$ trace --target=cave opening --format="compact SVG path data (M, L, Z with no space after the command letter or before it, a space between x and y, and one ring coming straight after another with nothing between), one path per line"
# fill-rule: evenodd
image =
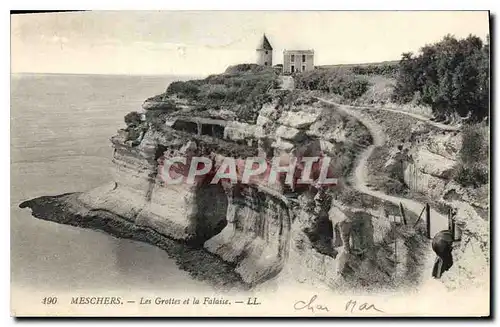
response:
M194 122L185 121L181 120L177 120L172 126L172 128L176 130L183 131L193 134L198 134L198 124Z
M217 138L222 139L224 136L224 126L219 125L215 124L203 124L201 128L201 133L202 135L206 135Z
M196 241L201 245L207 240L220 233L227 224L228 197L220 183L216 184L211 184L209 181L213 178L207 177L207 182L199 185L195 192L195 198L196 214L195 218L196 234Z

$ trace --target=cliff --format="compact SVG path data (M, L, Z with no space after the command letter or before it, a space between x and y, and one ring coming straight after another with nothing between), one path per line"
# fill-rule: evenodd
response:
M429 244L414 230L402 230L388 220L387 211L399 211L393 204L376 202L385 210L377 210L347 203L341 194L350 192L348 180L360 152L373 142L371 134L358 120L297 91L278 90L274 71L259 69L252 71L233 69L224 74L211 76L204 80L173 83L164 94L148 99L144 105L144 119L118 131L110 140L113 146L114 182L87 192L39 198L23 202L20 207L31 207L34 217L87 228L103 230L115 236L136 239L157 245L178 259L181 268L220 287L252 287L287 271L300 280L303 276L336 287L343 284L355 287L407 285L419 280L425 262L422 248ZM340 180L339 185L326 189L303 185L293 189L283 184L210 183L211 175L196 180L194 184L166 184L162 165L168 158L203 156L214 159L228 157L239 159L257 156L269 160L273 157L322 156L333 157L329 170ZM401 246L398 265L392 244L399 241ZM414 223L418 218L409 215L408 219ZM430 171L430 175L441 173Z

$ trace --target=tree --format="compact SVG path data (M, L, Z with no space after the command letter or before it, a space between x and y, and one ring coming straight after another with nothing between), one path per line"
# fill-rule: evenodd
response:
M442 119L451 114L457 114L465 117L470 111L473 118L479 120L488 115L489 103L489 35L485 45L479 37L471 35L464 39L459 40L448 34L440 42L422 47L418 55L414 56L410 53L404 53L399 64L399 73L393 95L393 100L403 103L411 101L418 91L421 102L432 107L435 116Z
M138 125L141 123L141 116L138 112L134 111L133 111L124 116L124 120L127 126Z

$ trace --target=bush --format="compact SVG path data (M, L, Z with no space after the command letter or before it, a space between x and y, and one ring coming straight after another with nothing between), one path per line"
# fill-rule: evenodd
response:
M171 83L164 94L156 96L151 98L164 100L170 96L175 96L186 99L201 105L199 109L226 109L236 112L239 120L251 122L255 122L257 116L256 112L261 108L264 103L271 101L271 97L268 92L272 89L279 87L278 74L273 68L260 66L253 64L242 64L229 67L224 74L216 75L211 75L204 79L200 80L193 80L184 82L178 81Z
M189 81L183 82L179 81L173 82L168 86L166 93L167 96L172 95L176 95L181 98L186 98L192 100L196 100L200 91L200 81L195 80L193 81Z
M488 171L481 168L477 166L468 167L464 165L460 165L455 171L453 178L456 182L465 187L469 187L471 186L475 188L479 187L489 182Z
M126 115L125 114L124 120L127 126L135 125L139 125L141 122L141 116L138 112L134 111L132 112L131 112Z
M488 166L489 146L489 134L488 127L481 124L474 124L472 125L465 125L462 129L462 145L459 154L460 159L463 164L469 166L482 163L484 166Z
M361 79L355 79L348 81L344 84L342 86L340 94L342 94L345 98L350 100L354 100L362 96L368 89L369 85L368 81Z
M359 66L354 66L351 68L354 74L361 75L378 75L388 77L393 77L397 76L399 69L397 62L388 62L386 63L374 64Z
M455 170L453 178L456 182L465 187L478 187L489 182L489 163L489 128L484 124L475 124L473 125L465 125L462 129L462 145L459 154L459 163Z
M239 65L230 66L226 69L225 74L236 74L248 72L251 73L256 73L261 72L266 69L266 67L255 64L237 64Z
M485 45L480 38L471 35L467 38L459 40L449 35L439 42L431 45L424 46L416 56L411 53L403 54L399 66L399 72L396 85L393 94L393 100L402 103L410 102L416 92L420 92L422 103L431 106L436 117L441 119L455 113L463 117L471 111L472 119L478 121L489 115L489 36Z
M335 67L336 68L324 69L318 69L302 73L297 75L295 81L295 87L310 90L316 90L336 94L342 96L348 100L354 100L362 96L369 89L369 82L365 77L354 74L349 68Z

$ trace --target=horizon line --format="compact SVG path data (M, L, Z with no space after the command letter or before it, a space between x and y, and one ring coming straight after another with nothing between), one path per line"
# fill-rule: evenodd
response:
M202 73L196 74L174 73L160 73L156 74L152 73L101 73L91 72L87 73L81 72L19 72L12 72L11 70L10 75L16 74L20 75L24 74L25 75L85 75L96 75L129 76L183 76L188 77L207 76L215 74L223 74L224 71L216 73ZM315 65L315 67L347 66L364 65L371 65L389 63L395 63L400 61L400 59L393 59L391 60L387 60L370 62L354 63L348 63L326 64ZM241 64L230 65L227 67L246 64L258 64L254 63L239 63ZM276 64L275 66L280 64Z
M159 74L141 73L142 74L134 73L99 73L91 72L87 73L73 72L66 72L68 73L62 72L12 72L11 70L10 75L105 75L110 76L108 75L119 76L183 76L190 77L203 76L207 74L181 74L183 73L175 74L167 73L163 74Z

